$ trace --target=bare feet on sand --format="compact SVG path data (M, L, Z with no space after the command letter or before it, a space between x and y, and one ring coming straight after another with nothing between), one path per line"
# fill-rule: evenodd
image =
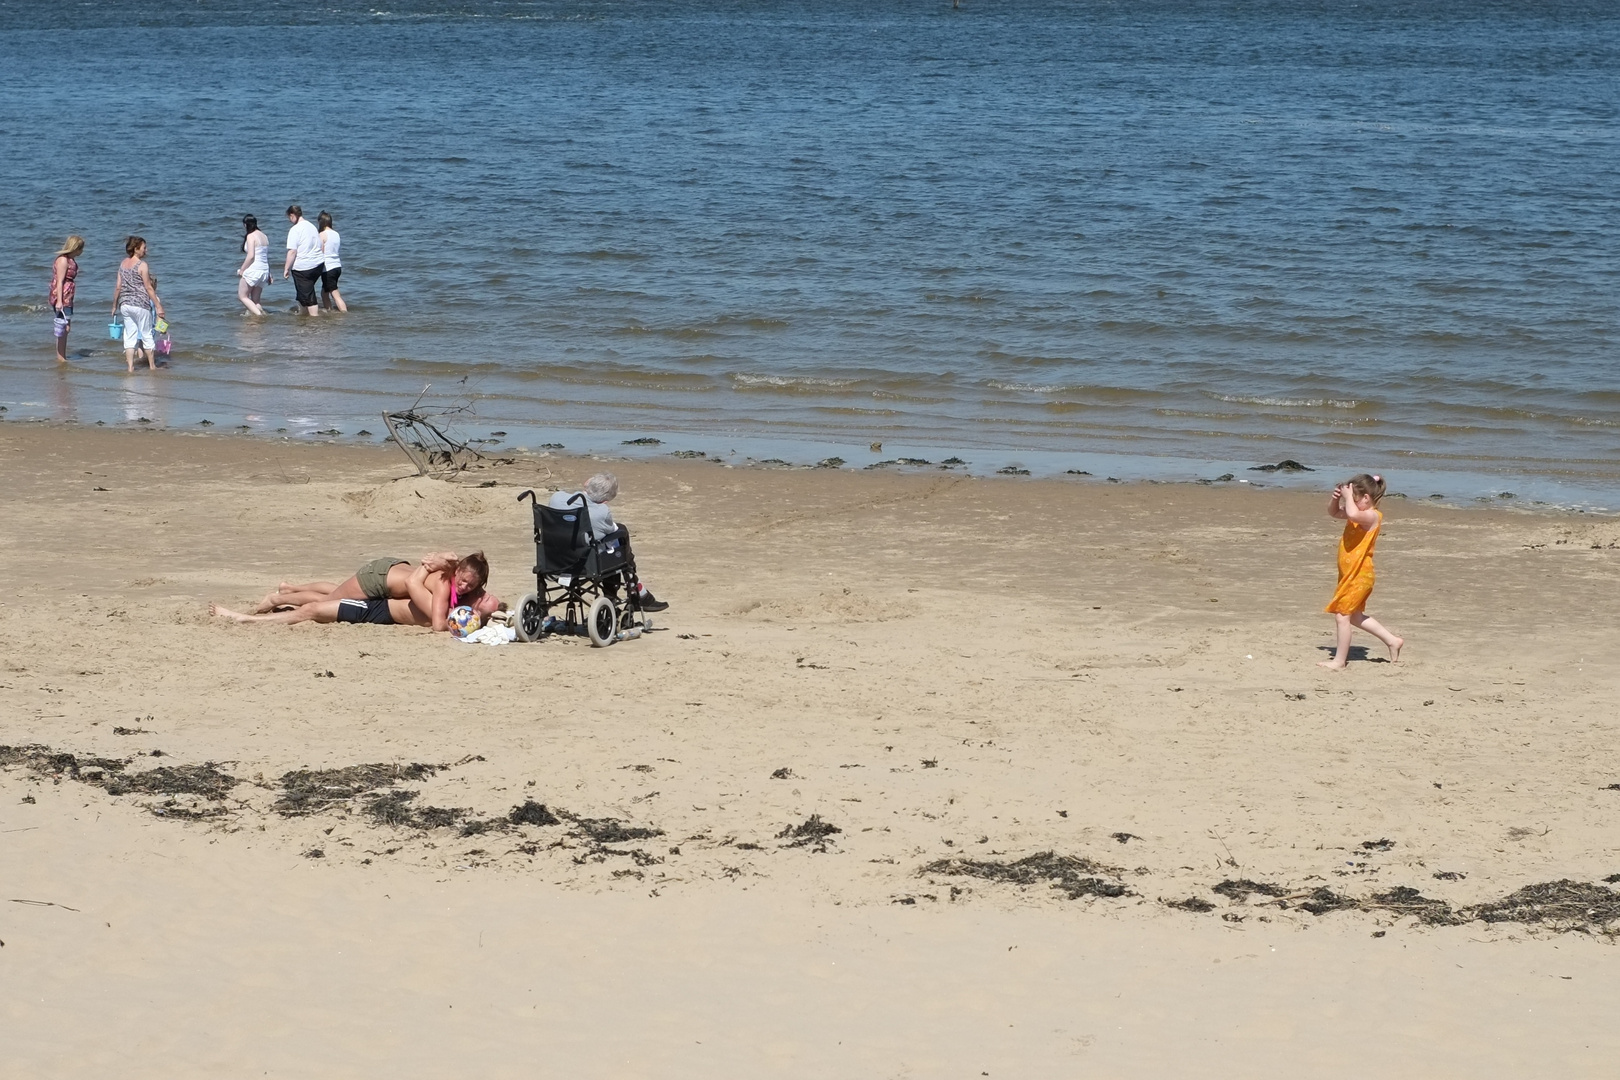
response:
M1332 670L1342 670L1347 667L1347 662L1337 658L1319 662L1317 666Z
M244 622L249 620L250 616L237 612L214 603L210 603L209 608L210 615L228 618L240 622Z
M1399 662L1401 650L1404 645L1404 639L1396 636L1392 641L1388 643L1389 659L1390 663L1395 663Z

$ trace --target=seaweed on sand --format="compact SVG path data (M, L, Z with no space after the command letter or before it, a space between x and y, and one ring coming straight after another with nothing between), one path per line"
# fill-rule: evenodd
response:
M285 816L301 816L315 813L369 791L390 787L400 781L416 781L428 778L448 766L418 763L404 764L364 764L339 769L319 770L298 769L284 774L279 778L284 791L272 808Z
M529 799L519 806L514 806L508 815L508 823L515 825L548 826L561 824L560 818L543 804Z
M1563 879L1525 886L1499 901L1478 904L1462 909L1458 914L1465 919L1480 919L1487 922L1513 922L1546 924L1560 930L1578 930L1605 929L1620 918L1620 893L1601 885Z
M1255 894L1276 898L1287 895L1288 890L1278 885L1244 879L1228 879L1221 882L1212 889L1215 893L1225 896L1234 901L1242 901Z
M110 795L136 794L194 795L211 800L222 799L240 780L221 771L211 762L199 765L163 766L145 772L135 773L122 772L98 781Z
M1117 875L1117 869L1100 865L1085 858L1059 855L1047 850L1013 862L1001 862L960 857L939 860L922 867L922 873L970 876L993 881L1002 881L1022 885L1047 884L1062 891L1071 899L1087 896L1119 897L1131 894L1130 890L1117 880L1108 880L1099 875Z
M1181 900L1161 900L1165 905L1172 908L1197 913L1206 913L1215 909L1215 905L1209 901L1194 895Z
M446 808L430 806L416 807L412 805L418 794L414 791L393 790L371 795L365 801L363 813L378 825L424 829L453 827L471 812L466 808Z
M823 821L818 814L813 814L797 826L789 825L776 835L776 839L788 839L789 843L781 845L788 848L810 846L814 852L825 853L830 836L843 832L840 827Z
M1426 925L1450 925L1458 921L1449 903L1438 899L1425 897L1416 889L1405 886L1399 886L1385 892L1374 894L1367 903L1366 907L1376 907L1401 915L1413 915Z
M1315 915L1321 915L1331 911L1360 907L1359 903L1353 899L1334 893L1323 885L1315 889L1305 897L1299 907Z
M611 818L591 819L566 815L572 823L575 834L597 844L618 843L650 839L664 835L663 830L653 827L628 826L622 821Z
M44 745L32 744L24 746L0 746L0 767L21 765L40 775L60 776L65 774L76 780L81 779L81 773L86 770L100 770L108 772L120 772L127 764L127 760L92 757L79 757L71 753L55 751Z

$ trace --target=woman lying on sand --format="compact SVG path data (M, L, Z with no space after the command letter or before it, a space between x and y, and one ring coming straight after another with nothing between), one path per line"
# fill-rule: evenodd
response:
M314 582L295 587L282 582L282 588L266 597L255 613L242 613L217 605L210 605L210 613L242 622L296 623L305 621L392 624L426 626L436 631L448 630L448 614L455 606L469 605L482 620L503 606L498 597L484 589L489 567L481 551L459 559L453 553L428 554L416 568L403 560L379 559L364 565L357 574L341 584Z
M283 608L296 607L321 600L348 599L409 599L408 583L415 569L409 561L384 556L366 563L352 576L340 584L328 581L315 581L299 584L282 581L276 590L266 595L254 611L257 615ZM450 551L425 554L419 562L430 574L452 572L452 581L461 603L472 604L482 592L488 573L488 562L480 551L463 558Z

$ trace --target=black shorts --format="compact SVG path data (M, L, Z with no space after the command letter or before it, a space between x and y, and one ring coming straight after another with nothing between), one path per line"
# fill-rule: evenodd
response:
M300 270L294 269L292 273L298 304L307 307L316 306L316 283L321 279L325 269L324 264L307 270Z
M338 290L338 283L342 268L340 267L324 269L321 274L321 286L323 291L329 292Z
M341 599L336 621L348 623L365 623L385 625L393 625L389 599L371 599L365 600Z

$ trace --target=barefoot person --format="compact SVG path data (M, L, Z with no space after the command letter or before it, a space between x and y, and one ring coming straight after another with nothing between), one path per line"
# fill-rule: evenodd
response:
M126 240L126 258L122 261L116 278L112 309L114 316L121 318L123 325L123 344L128 372L134 372L137 345L144 350L149 370L155 370L154 319L164 317L164 308L146 261L147 243L141 236L129 236Z
M242 246L245 258L236 273L239 278L238 299L254 315L265 315L262 305L262 291L271 279L268 236L259 228L255 215L245 215L243 219L244 235Z
M303 217L301 207L295 204L288 207L287 216L290 226L286 240L287 253L284 265L283 282L290 278L294 281L297 303L308 316L319 316L316 294L316 286L324 268L320 239L315 225Z
M240 622L264 622L288 624L310 621L322 623L342 622L424 626L440 632L449 629L449 612L459 605L470 606L482 621L502 606L498 597L484 589L489 567L481 552L459 559L447 554L427 556L415 567L401 560L375 559L352 578L323 592L330 583L315 582L305 586L291 586L267 596L255 613L240 613L219 605L210 605L210 613ZM272 610L291 605L290 610Z
M1388 647L1390 662L1398 662L1404 641L1364 612L1375 581L1373 553L1384 517L1376 506L1385 493L1385 484L1381 476L1374 474L1359 474L1334 489L1330 504L1330 517L1346 521L1338 553L1339 583L1326 611L1336 616L1336 650L1333 659L1320 662L1320 666L1331 669L1344 669L1347 664L1353 627L1374 635Z
M461 557L447 551L423 556L418 567L406 561L387 557L371 560L344 582L317 581L300 584L283 582L260 602L253 614L273 613L278 608L305 606L314 603L344 599L368 601L430 598L421 606L436 629L443 629L450 609L466 604L485 617L500 607L500 600L485 589L490 568L482 551ZM419 596L412 587L427 590Z
M77 235L70 235L54 257L51 286L49 292L49 302L53 312L53 326L57 363L67 363L67 345L71 324L78 269L77 256L83 253L84 239Z
M343 312L347 311L346 305L339 291L338 283L341 275L341 235L332 226L333 219L329 213L322 211L317 218L324 262L324 269L321 275L321 302L323 307Z

